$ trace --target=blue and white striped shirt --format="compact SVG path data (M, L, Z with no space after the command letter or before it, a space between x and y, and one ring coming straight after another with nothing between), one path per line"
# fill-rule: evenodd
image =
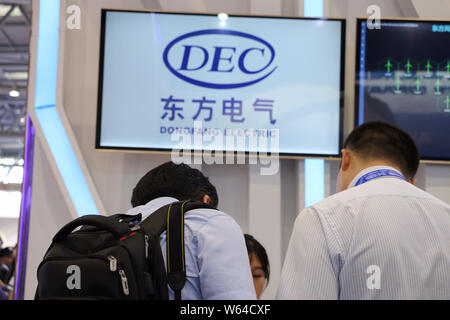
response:
M255 300L256 296L251 273L248 255L242 230L232 217L220 211L209 209L194 209L185 213L185 226L184 230L185 246L186 282L181 292L182 300ZM141 213L143 220L161 207L178 200L170 197L163 197L152 200L145 205L130 209L127 214L133 215ZM161 248L166 264L166 231L160 237ZM169 299L174 300L174 292L169 287Z
M287 252L282 272L280 285L277 294L277 299L450 299L450 206L398 177L380 177L355 187L356 181L364 175L378 169L395 169L383 166L368 168L360 172L351 183L349 188L303 210L296 219Z

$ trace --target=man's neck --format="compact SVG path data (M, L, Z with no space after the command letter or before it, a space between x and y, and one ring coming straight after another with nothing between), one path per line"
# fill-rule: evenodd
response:
M396 165L386 161L379 160L376 160L368 162L363 163L363 164L360 171L361 171L367 168L379 166L388 167L392 168L400 172L401 172L399 167Z

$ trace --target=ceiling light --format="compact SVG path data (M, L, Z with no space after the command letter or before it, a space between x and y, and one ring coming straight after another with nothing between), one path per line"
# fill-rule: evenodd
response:
M10 96L13 97L19 97L20 95L19 91L18 91L14 89L15 90L11 90L9 93Z
M221 21L224 21L228 19L228 14L224 13L220 13L219 12L218 17Z
M28 78L28 72L4 72L4 76L9 80L27 80Z

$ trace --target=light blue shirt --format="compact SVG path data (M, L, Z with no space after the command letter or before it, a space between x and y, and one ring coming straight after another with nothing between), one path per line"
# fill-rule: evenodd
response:
M195 209L185 213L185 226L184 230L185 244L186 283L181 293L183 300L255 300L256 296L252 278L248 255L242 230L232 217L220 211L209 209ZM178 200L170 197L163 197L152 200L145 205L130 209L127 214L133 215L141 213L144 219L161 207ZM160 237L162 253L166 264L166 231ZM174 292L169 287L169 299L174 300Z
M361 171L349 185L349 189L338 193L303 210L296 220L283 267L280 284L277 295L278 299L444 299L450 299L450 206L426 192L397 177L390 176L380 177L356 186L357 181L366 174L381 169L396 170L386 166L374 166Z

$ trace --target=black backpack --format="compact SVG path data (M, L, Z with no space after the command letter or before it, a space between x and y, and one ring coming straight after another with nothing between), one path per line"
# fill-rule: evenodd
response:
M55 236L37 271L38 284L35 299L137 299L168 300L168 284L175 293L175 299L181 299L181 290L184 286L186 279L184 259L184 213L190 210L200 208L212 208L208 205L200 202L184 201L163 206L141 222L141 213L134 216L119 214L108 217L96 215L87 215L74 220L63 227ZM167 273L163 257L159 238L163 231L167 231ZM79 226L84 226L77 231L73 232Z

